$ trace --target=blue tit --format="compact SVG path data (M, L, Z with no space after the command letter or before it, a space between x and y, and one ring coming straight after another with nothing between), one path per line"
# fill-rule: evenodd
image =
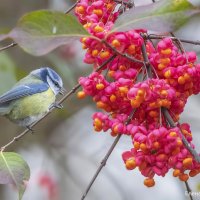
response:
M33 123L38 120L46 114L52 106L56 105L56 96L60 93L61 95L65 91L63 87L63 83L61 78L55 71L47 67L37 69L33 71L28 75L15 84L14 87L0 97L0 115L7 117L11 121L17 124L28 128Z

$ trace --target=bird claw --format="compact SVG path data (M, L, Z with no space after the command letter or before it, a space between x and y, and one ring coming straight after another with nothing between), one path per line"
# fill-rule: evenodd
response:
M30 126L26 126L26 127L31 133L32 135L34 132L34 131Z
M59 102L55 102L55 104L54 102L50 108L54 108L61 109L63 108L63 105L58 103Z

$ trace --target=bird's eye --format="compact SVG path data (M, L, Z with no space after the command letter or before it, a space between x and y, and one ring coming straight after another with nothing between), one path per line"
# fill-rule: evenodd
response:
M59 86L58 82L54 82L55 86L59 87Z

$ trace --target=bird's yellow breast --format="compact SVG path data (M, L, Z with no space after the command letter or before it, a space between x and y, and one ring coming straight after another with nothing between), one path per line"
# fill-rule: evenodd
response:
M10 113L6 116L11 119L10 120L14 121L16 120L23 119L30 116L35 116L40 115L47 112L48 111L50 106L55 102L55 95L51 89L49 88L47 91L24 97L17 100L12 103L11 108L12 106Z

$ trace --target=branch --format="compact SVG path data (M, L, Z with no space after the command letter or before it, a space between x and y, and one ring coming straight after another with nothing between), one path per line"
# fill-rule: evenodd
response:
M67 14L73 10L79 2L81 0L77 0L65 13L66 14Z
M164 36L160 35L148 34L150 35L146 34L145 35L146 39L163 39L167 37L171 38L173 41L179 41L185 43L187 43L195 45L200 45L200 41L197 40L197 41L192 40L180 39L176 37Z
M120 15L124 13L127 9L128 8L129 9L135 6L134 1L130 0L126 1L122 0L116 0L113 2L119 3L117 4L121 4L121 5L118 9L118 11Z
M196 151L197 150L193 149L185 137L183 133L181 128L179 127L182 137L183 144L184 144L187 149L198 163L200 163L200 157ZM171 116L166 108L161 108L163 114L167 120L171 127L177 127ZM148 65L149 62L145 46L143 43L142 48L142 52L145 63L147 63ZM149 76L151 75L151 71L148 71L152 69L148 69L149 68L151 67L149 67L147 68L148 74Z
M141 49L143 57L147 72L147 76L150 78L152 78L152 70L151 69L152 67L149 61L146 49L145 44L144 42L142 45L142 48Z
M200 157L196 151L196 150L192 148L190 144L185 137L183 133L181 128L179 127L181 134L183 143L187 149L198 163L200 163ZM162 108L162 112L165 117L166 118L168 122L171 127L177 127L171 116L166 108Z
M90 190L92 186L102 169L106 164L109 157L113 151L115 147L120 139L122 135L123 134L119 134L115 139L113 143L104 157L100 163L100 164L91 180L88 185L84 193L81 198L81 200L84 200ZM125 123L125 125L129 124L136 110L135 108L130 114L128 118Z
M126 2L123 0L115 0L113 1L119 4L123 4L129 8L131 8L135 6L134 1L128 0L130 1Z
M120 52L106 41L106 40L103 39L101 42L103 43L108 47L114 51L112 52L114 52L119 55L128 59L133 62L136 62L144 64L144 61L139 60L126 54Z
M185 181L185 185L190 198L190 200L193 200L193 198L191 194L192 191L191 190L187 181ZM173 120L169 114L169 113L165 108L164 111L165 112L164 115L165 115L169 115L169 119L171 122L171 123L168 121L169 122L171 126L176 126ZM179 39L178 40L179 44L181 42L185 42L183 40ZM188 143L182 132L182 131L180 128L183 137L184 137L187 143ZM163 109L161 107L160 111L162 114ZM153 3L155 3L155 0L152 0ZM174 36L175 36L172 32L171 34ZM165 116L166 120L168 118ZM177 43L177 38L176 41ZM196 155L196 150L195 153ZM182 49L182 46L181 47ZM161 115L160 116L161 118Z
M192 190L191 190L187 181L185 181L185 185L189 196L190 198L190 200L193 200L192 194Z
M10 44L1 48L0 47L0 51L2 51L15 46L18 44L14 42Z
M177 38L178 39L174 41L177 46L183 55L184 53L185 55L185 51L183 46L180 40ZM170 32L171 36L175 38L176 38L175 34L172 32Z
M50 114L55 108L56 107L54 107L50 109L48 113L47 113L40 119L32 124L29 128L28 130L28 128L22 132L22 133L15 137L9 142L5 145L0 148L0 151L3 151L9 146L16 141L17 141L27 134L30 130L30 129L36 125ZM82 86L79 84L78 84L74 86L68 93L63 96L64 97L60 99L57 103L59 105L61 104L74 93ZM94 71L98 72L99 71L106 65L116 57L116 55L114 55L112 56L100 66Z

